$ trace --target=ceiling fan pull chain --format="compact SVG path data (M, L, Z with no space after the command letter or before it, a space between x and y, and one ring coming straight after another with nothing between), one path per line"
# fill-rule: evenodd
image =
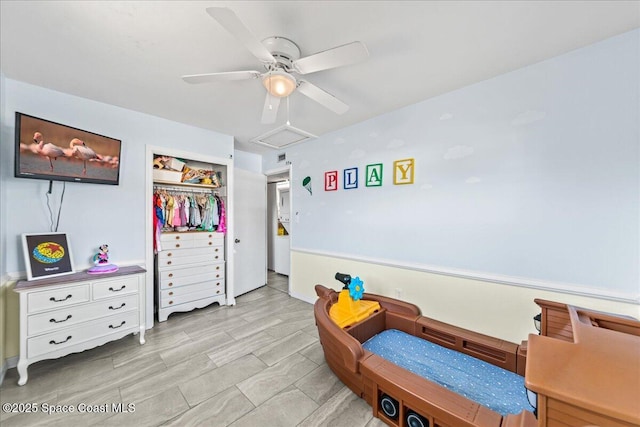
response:
M289 125L290 125L289 114L290 109L289 106L289 97L288 95L286 99L287 103L287 120L286 124Z

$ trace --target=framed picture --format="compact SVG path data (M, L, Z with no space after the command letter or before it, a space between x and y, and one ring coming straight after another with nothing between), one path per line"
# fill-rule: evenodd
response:
M66 233L51 232L44 234L22 234L23 248L28 280L40 279L74 273L71 251L67 235Z

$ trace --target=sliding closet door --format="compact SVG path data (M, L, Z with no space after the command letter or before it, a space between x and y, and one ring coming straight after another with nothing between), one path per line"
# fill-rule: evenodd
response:
M234 247L235 261L234 296L241 295L266 284L266 177L262 174L234 168L234 220L235 240Z

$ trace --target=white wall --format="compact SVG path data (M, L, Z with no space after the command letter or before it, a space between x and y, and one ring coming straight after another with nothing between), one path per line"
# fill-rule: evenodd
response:
M285 150L292 165L292 190L293 194L291 294L313 302L315 283L338 287L332 278L336 271L363 276L367 290L414 302L429 316L517 342L532 330L531 316L538 310L532 301L536 296L640 317L640 223L640 110L640 29L587 47L363 122ZM393 160L415 158L416 166L414 185L392 185ZM383 187L364 187L365 165L383 162ZM342 190L342 169L359 167L359 188ZM340 173L340 190L331 192L323 191L324 172L334 170ZM312 177L313 196L301 185L304 176ZM263 158L263 170L275 167L275 156Z
M293 219L292 245L293 249L343 255L446 271L467 272L480 277L499 277L507 281L581 290L624 300L638 300L640 244L639 121L640 29L593 45L363 122L286 150L293 165L292 187L296 214ZM358 166L360 181L358 189L323 191L324 172ZM414 185L392 185L393 160L414 158L417 166ZM364 187L364 166L380 162L384 163L384 186ZM300 185L305 175L312 177L313 196ZM273 167L265 157L264 170Z
M150 200L146 200L145 160L146 146L177 148L185 152L200 153L206 156L230 159L233 154L233 138L230 136L50 90L5 78L2 93L5 106L1 116L2 140L0 147L0 159L2 199L2 245L0 258L4 260L0 276L24 276L25 269L19 235L28 232L48 232L49 218L44 194L48 189L48 181L13 178L15 112L17 111L122 140L120 186L73 183L67 183L59 227L59 231L68 233L76 269L81 270L91 265L91 258L101 243L109 243L112 262L120 265L131 264L145 265L145 241L146 207ZM5 289L12 284L8 282L1 290L5 290L3 305L5 312L5 338L2 343L5 350L4 358L10 358L18 354L18 315L16 294ZM53 207L56 212L63 183L54 183ZM246 156L248 164L256 164L254 156ZM147 292L153 292L153 283L147 283ZM153 265L146 265L147 269L152 269Z
M111 260L116 263L144 263L145 207L145 145L176 147L186 151L227 158L233 154L233 140L230 136L65 94L7 79L6 84L6 108L2 118L3 127L9 130L3 134L1 150L3 175L6 191L7 214L2 223L9 226L7 231L6 272L19 274L25 271L20 238L21 233L49 231L49 219L45 197L49 182L13 177L14 142L12 137L14 130L14 115L17 111L122 140L120 186L73 183L67 183L58 231L68 232L75 263L79 269L90 266L90 259L99 245L107 242L110 246ZM63 183L54 183L53 207L56 212Z
M258 173L262 173L262 156L258 154L245 152L237 150L234 150L234 167L237 168L254 172Z

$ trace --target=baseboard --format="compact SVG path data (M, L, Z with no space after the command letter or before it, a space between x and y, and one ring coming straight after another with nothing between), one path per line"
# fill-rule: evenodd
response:
M310 304L314 304L316 300L316 298L310 298L304 295L289 291L289 295L292 297L308 303Z

